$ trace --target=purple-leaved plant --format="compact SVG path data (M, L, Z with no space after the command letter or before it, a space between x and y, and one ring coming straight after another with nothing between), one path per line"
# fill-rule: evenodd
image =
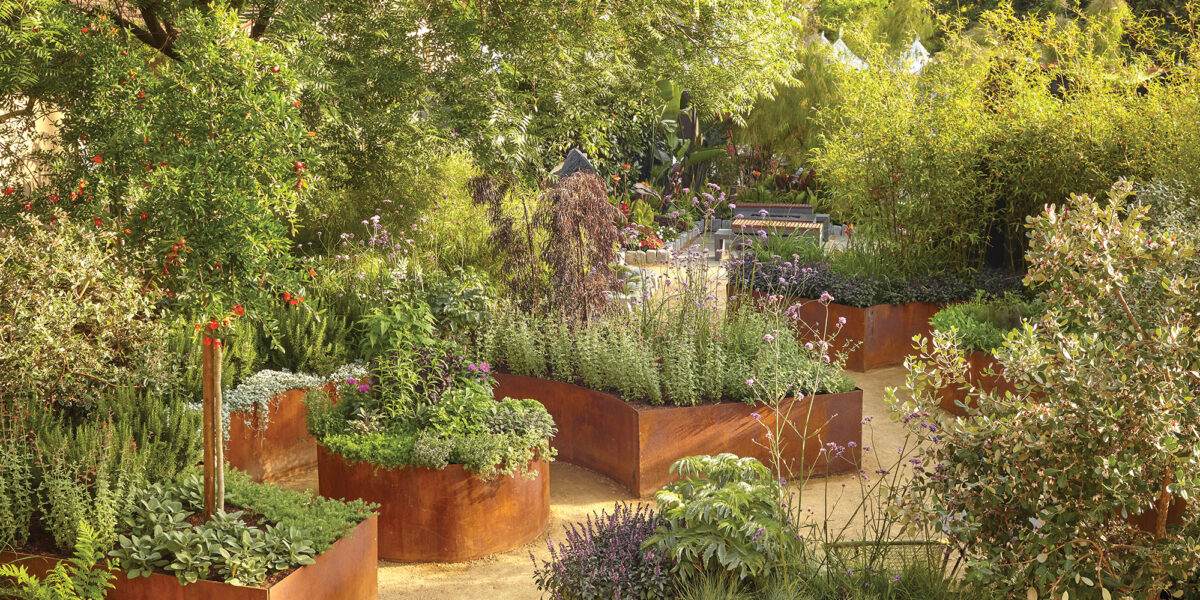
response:
M546 542L552 558L538 566L538 560L530 553L535 566L534 579L539 589L550 593L555 600L627 600L664 597L669 590L672 581L671 572L674 566L672 560L651 548L643 548L645 541L663 522L655 509L640 504L635 507L623 502L615 505L612 512L602 511L589 516L585 522L570 524L565 533L565 540L557 545L548 538Z

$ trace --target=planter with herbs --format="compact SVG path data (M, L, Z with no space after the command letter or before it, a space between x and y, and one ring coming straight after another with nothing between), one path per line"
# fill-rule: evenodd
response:
M447 344L432 343L419 348L395 349L376 358L369 384L354 379L341 386L341 401L335 405L323 394L310 394L307 400L310 431L318 441L319 492L326 497L364 500L380 504L379 558L398 562L465 561L518 547L541 535L549 520L548 462L555 456L548 440L555 434L554 422L541 404L531 400L493 400L491 377L477 366L468 364Z
M317 466L316 442L308 432L303 398L312 390L320 389L329 394L336 394L337 385L329 380L340 381L366 374L364 369L356 365L347 365L328 378L285 371L263 370L247 378L223 396L229 414L225 457L229 465L245 472L254 481L275 481Z
M965 416L968 412L966 407L976 408L978 399L977 394L970 394L970 390L987 391L997 394L1016 391L1003 376L1003 366L996 361L992 352L1003 344L1004 336L1013 329L1021 325L1022 320L1036 314L1039 310L1035 304L1009 295L988 301L978 300L952 305L936 313L930 322L934 331L950 335L961 348L966 351L964 381L944 386L936 390L940 408L956 415Z
M781 413L798 426L784 429L782 458L790 472L818 476L850 472L858 469L862 432L862 390L820 394L799 400L786 398L777 410L762 404L731 401L684 406L654 406L641 402L626 402L617 396L568 383L510 374L497 374L496 398L510 396L534 398L545 406L559 429L554 441L559 459L610 476L637 497L648 497L674 479L669 468L676 460L688 456L728 452L769 462L771 458L765 437L768 431L774 431Z
M776 430L777 412L762 394L759 383L785 372L796 379L781 384L777 406L791 425L783 427L785 467L795 474L832 474L857 470L862 428L862 394L833 361L828 363L788 335L774 335L785 326L756 311L738 310L701 328L703 316L681 314L643 329L632 316L607 314L581 324L550 316L534 316L514 311L496 316L490 329L481 335L477 352L501 370L494 396L529 397L541 402L553 417L559 433L553 440L561 459L611 477L639 497L650 495L671 480L670 465L683 456L727 452L769 460L765 435ZM659 323L684 323L682 330L667 332L672 326ZM802 389L802 400L793 398Z
M361 502L346 503L250 482L242 473L230 472L225 508L205 523L198 514L203 503L199 478L194 474L172 482L151 485L136 493L130 511L116 530L117 536L109 555L119 567L110 569L111 585L108 600L243 600L331 599L370 600L377 598L377 518L368 504ZM58 551L35 553L24 549L0 553L0 563L23 565L29 572L40 576L65 559ZM107 544L90 529L77 540L76 554L99 551Z
M727 294L731 301L781 296L798 306L796 332L805 342L826 336L835 353L844 353L846 369L862 371L901 364L911 352L914 336L931 334L930 318L947 304L969 300L981 295L992 296L1020 288L1019 277L992 271L933 274L913 278L847 275L843 270L824 262L787 261L775 254L771 259L757 260L752 257L732 263Z

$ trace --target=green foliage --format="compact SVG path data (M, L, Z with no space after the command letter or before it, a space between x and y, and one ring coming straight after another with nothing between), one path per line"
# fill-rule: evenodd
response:
M696 456L679 459L670 470L680 478L655 494L664 523L647 541L676 561L684 580L693 579L703 573L729 573L732 579L740 580L763 574L781 558L782 552L780 531L785 527L779 507L778 487L770 470L756 459L736 457L730 453L713 456Z
M113 249L117 237L105 231L96 232L63 216L54 223L43 223L27 215L15 221L16 228L0 233L0 314L6 315L0 323L0 397L37 399L63 405L75 403L86 405L115 388L130 386L156 391L170 390L176 380L173 366L166 357L167 325L153 313L151 299L144 294L141 281L115 261Z
M286 289L291 257L286 236L297 205L307 196L312 177L307 168L317 166L303 113L320 109L303 105L304 85L293 71L271 68L291 64L288 39L252 39L236 11L224 3L196 7L177 2L149 8L155 26L136 30L158 32L162 23L188 35L174 35L163 48L146 45L124 21L75 9L64 2L49 12L64 30L61 50L40 67L47 76L20 91L37 101L39 110L22 125L44 117L54 124L37 139L42 150L14 158L3 178L20 181L16 168L45 173L40 186L26 198L37 215L62 206L73 218L95 222L98 229L125 241L114 249L125 265L186 310L212 304L248 303Z
M285 303L277 303L274 309L265 316L264 334L267 339L268 348L266 360L274 368L326 376L350 360L349 328L345 326L341 316L327 311L323 314L313 303L306 302L295 306Z
M146 482L146 461L150 454L138 450L130 438L109 419L58 432L43 432L43 443L46 453L40 461L45 467L39 496L41 501L40 521L60 549L69 550L80 535L80 523L91 525L100 548L107 548L115 541L117 525L132 509L135 498Z
M746 380L759 378L776 368L823 374L821 387L813 393L835 393L853 388L853 383L788 334L778 335L785 325L774 315L743 307L728 312L723 318L707 311L695 313L683 303L664 308L661 315L644 321L639 317L614 312L602 314L587 322L570 326L570 319L554 315L537 316L510 309L497 314L489 328L480 336L474 351L480 359L499 365L514 374L555 379L602 391L615 392L627 400L683 406L731 400L752 403L756 400Z
M425 283L425 296L438 328L445 335L460 335L478 328L485 324L490 317L493 302L487 277L471 268L465 269L455 266L448 273L439 271L432 274Z
M941 310L930 319L930 325L934 331L947 332L953 331L956 342L966 350L990 352L1002 344L1005 336L1010 331L1020 327L1024 319L1036 320L1038 313L1038 306L1036 302L1023 300L1011 295L1007 295L987 300L977 299L973 301L953 304Z
M418 301L397 299L394 305L377 309L358 322L357 327L361 332L362 355L369 359L382 355L394 349L418 347L434 341L434 317L428 304Z
M860 234L907 272L978 266L987 242L1004 251L1004 259L1017 267L1025 250L1024 219L1074 192L1101 193L1117 178L1178 180L1194 192L1200 167L1195 120L1183 117L1200 108L1194 60L1177 62L1178 50L1194 43L1190 36L1177 36L1149 21L1131 20L1124 36L1110 39L1100 36L1086 19L1061 25L1052 20L1022 19L1006 9L985 15L978 29L968 33L951 27L943 40L945 48L919 78L877 67L845 78L838 86L842 102L823 124L828 136L815 161L833 208L855 224ZM884 64L894 57L883 46L869 46L862 51L873 64ZM1170 64L1171 77L1145 75Z
M78 525L79 536L74 542L74 556L58 563L41 579L32 575L26 567L18 563L0 564L0 579L11 580L12 586L0 586L0 592L10 593L23 600L103 600L112 586L114 576L109 569L110 565L98 566L103 556L104 543L85 521Z
M28 407L20 402L0 403L0 548L23 544L28 540L32 518L36 511L39 482L35 467L39 458L37 433L29 428Z
M486 479L525 470L534 459L552 460L555 451L548 444L556 429L546 409L535 401L506 399L495 402L489 364L468 364L450 343L429 339L422 345L413 337L401 337L393 349L375 359L371 379L348 378L341 386L342 401L335 406L325 393L312 392L305 398L309 431L328 449L354 461L364 461L390 469L410 465L437 470L455 463Z
M148 576L155 571L173 573L185 585L203 579L214 579L235 585L257 586L270 574L313 563L316 557L372 513L372 507L360 501L346 502L319 498L313 495L250 482L244 474L231 470L227 490L226 505L240 507L246 510L228 513L221 509L203 525L191 525L186 519L201 508L201 482L194 473L174 483L151 485L140 493L135 508L122 524L127 535L120 535L118 548L111 552L130 577Z
M1018 393L1008 398L982 391L979 416L918 432L922 437L937 436L916 479L921 494L908 505L923 522L933 522L967 554L969 577L1007 593L1056 598L1065 595L1155 596L1182 591L1179 585L1197 573L1189 540L1197 534L1196 511L1184 510L1178 524L1167 524L1170 503L1195 496L1200 479L1200 449L1190 442L1189 423L1196 423L1200 359L1197 331L1200 231L1193 226L1185 235L1155 230L1145 208L1127 201L1128 185L1118 185L1108 202L1098 202L1086 196L1073 196L1062 210L1049 207L1031 223L1028 281L1044 290L1045 316L1010 333L995 355ZM910 387L919 412L935 405L930 384L954 375L945 371L957 351L943 339L910 362ZM1128 519L1139 515L1149 522L1138 527Z

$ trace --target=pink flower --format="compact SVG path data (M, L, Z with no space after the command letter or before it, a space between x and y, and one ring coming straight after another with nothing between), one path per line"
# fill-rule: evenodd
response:
M845 325L847 321L845 317L839 317L837 320L837 324L840 328L841 327Z
M820 303L826 304L831 303L834 299L834 297L826 291L823 291L819 299Z
M366 384L362 384L357 387L357 391L364 393L368 392L371 388L370 386Z

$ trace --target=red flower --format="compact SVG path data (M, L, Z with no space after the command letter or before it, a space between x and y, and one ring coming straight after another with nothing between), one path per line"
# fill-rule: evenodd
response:
M29 210L31 210L32 204L33 203L29 202L24 205L24 209L28 211Z
M297 306L299 304L299 300L298 298L294 298L289 300L289 304L293 306Z
M140 219L144 221L148 219L148 215L149 216L147 212L141 212L140 215Z
M145 98L146 96L145 92L143 91L139 91L138 94L139 98Z
M283 296L285 301L290 301L291 299L291 294L288 292L284 292Z
M211 330L215 330L219 328L220 324L215 318L211 318L208 327Z
M213 339L209 337L205 336L203 339L203 344L206 346L212 346L213 342Z
M96 155L96 156L92 158L92 161L97 164L103 164L103 159L101 155Z
M87 34L89 30L87 27L83 27L81 30L81 31L83 34Z
M630 212L630 207L628 203L623 203L620 205L620 209L623 214L629 214Z
M299 102L301 101L295 101L293 105L295 107L299 107L301 103Z
M59 199L57 195L52 195L48 198L54 203L58 203Z
M241 305L234 305L233 309L235 314L239 316L240 316L244 315L245 311L244 307Z
M102 219L98 217L94 217L93 220L95 226L98 227L102 226L103 221L102 220Z
M308 273L310 276L315 278L317 275L317 274L315 270L316 269L310 268L308 272Z
M12 195L15 191L13 187L8 187L4 188L3 193L5 195Z

